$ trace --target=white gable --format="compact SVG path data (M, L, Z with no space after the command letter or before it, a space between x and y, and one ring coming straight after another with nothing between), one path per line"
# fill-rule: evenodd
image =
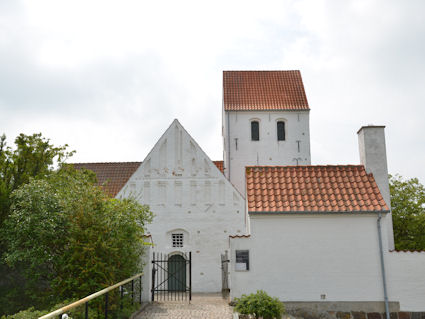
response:
M165 205L174 198L176 202L190 202L194 204L200 200L210 204L225 204L225 197L229 196L229 200L237 203L245 201L242 196L225 177L222 173L177 120L176 118L158 141L142 163L116 197L124 197L133 196L143 203L151 205L160 204ZM198 186L195 194L183 194L183 188L190 188L194 190L195 185ZM155 196L157 201L151 196L157 193L161 196ZM156 183L147 183L147 181L156 181ZM183 186L185 182L189 184ZM178 196L180 192L182 196Z
M235 234L245 234L247 229L244 198L225 177L178 121L174 120L170 126L161 137L140 166L116 197L134 197L143 204L147 204L155 215L153 223L147 226L155 244L154 251L167 253L186 252L192 251L193 261L193 276L192 281L194 291L203 292L217 292L221 290L221 271L220 256L228 247L228 236ZM183 247L173 245L173 238L178 235Z

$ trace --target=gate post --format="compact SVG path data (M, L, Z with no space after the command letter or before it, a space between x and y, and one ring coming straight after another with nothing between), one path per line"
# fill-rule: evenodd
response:
M222 293L224 294L228 294L230 290L229 287L229 275L228 266L230 261L228 256L228 252L226 249L224 254L221 254L221 259L222 279Z
M152 303L154 300L155 283L155 270L156 272L155 265L155 252L153 252L152 267L152 281L151 298Z

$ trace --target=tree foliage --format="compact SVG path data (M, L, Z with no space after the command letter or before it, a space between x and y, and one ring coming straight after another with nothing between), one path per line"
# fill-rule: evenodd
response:
M140 260L144 244L142 237L146 223L151 222L152 214L148 208L130 199L120 200L108 198L100 187L94 185L94 176L87 171L76 171L73 167L65 167L43 179L34 179L13 192L11 199L11 213L5 224L8 246L5 259L10 266L23 268L29 291L34 294L33 300L38 304L51 305L67 298L79 298L129 277L141 269Z
M10 210L12 192L33 178L40 179L46 177L54 170L54 166L60 166L68 157L72 156L73 152L67 151L67 145L57 147L51 144L49 139L44 138L40 133L31 135L20 134L15 140L13 147L7 145L6 139L5 135L0 136L0 272L2 275L0 282L0 314L4 313L13 312L28 302L23 292L23 284L24 280L19 269L12 270L4 263L3 256L8 238L5 236L4 223L8 218Z
M68 145L56 147L51 144L49 139L42 137L41 133L30 135L21 134L14 140L15 148L7 146L6 137L4 134L0 137L0 227L8 215L10 204L10 194L20 186L28 182L32 178L42 178L48 175L53 169L55 163L60 164L74 153L67 150Z
M417 178L407 179L403 179L400 175L392 176L390 174L390 188L392 212L394 230L395 244L395 248L399 250L425 250L425 187L421 184Z

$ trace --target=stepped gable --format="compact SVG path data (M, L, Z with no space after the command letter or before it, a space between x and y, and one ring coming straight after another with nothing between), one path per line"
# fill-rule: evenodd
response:
M246 178L248 209L249 213L324 213L328 212L335 213L345 212L349 213L388 212L389 210L381 194L372 174L367 174L363 165L339 165L333 166L258 166L246 167Z
M294 70L290 71L223 71L223 103L225 111L246 111L255 110L259 111L286 110L309 110L309 107L302 80L300 70Z
M126 183L131 176L141 164L143 162L104 162L102 163L77 163L71 164L77 169L86 169L91 170L97 175L98 184L103 186L106 193L111 197L115 197L122 188Z

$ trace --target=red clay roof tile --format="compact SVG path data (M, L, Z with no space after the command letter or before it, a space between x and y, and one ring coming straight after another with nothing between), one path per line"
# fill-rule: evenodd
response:
M297 70L292 71L223 71L223 97L224 109L227 111L268 110L309 110L309 106L307 100L300 72Z
M103 186L106 193L111 197L115 197L122 188L126 183L131 176L141 164L143 162L105 162L103 163L77 163L71 164L77 169L86 169L91 170L97 175L98 184Z
M223 163L225 162L221 161L213 161L213 162L219 170L223 173L224 173L224 165Z
M389 211L384 201L372 174L367 174L363 165L341 165L333 166L255 166L246 168L246 178L248 209L249 213L286 212L368 212ZM359 176L363 177L363 183L357 182Z
M71 164L77 169L86 169L91 170L97 175L98 184L103 186L106 193L111 197L115 197L122 188L127 182L131 176L141 164L143 162L104 162L102 163L77 163ZM223 174L223 161L213 161L213 162Z

